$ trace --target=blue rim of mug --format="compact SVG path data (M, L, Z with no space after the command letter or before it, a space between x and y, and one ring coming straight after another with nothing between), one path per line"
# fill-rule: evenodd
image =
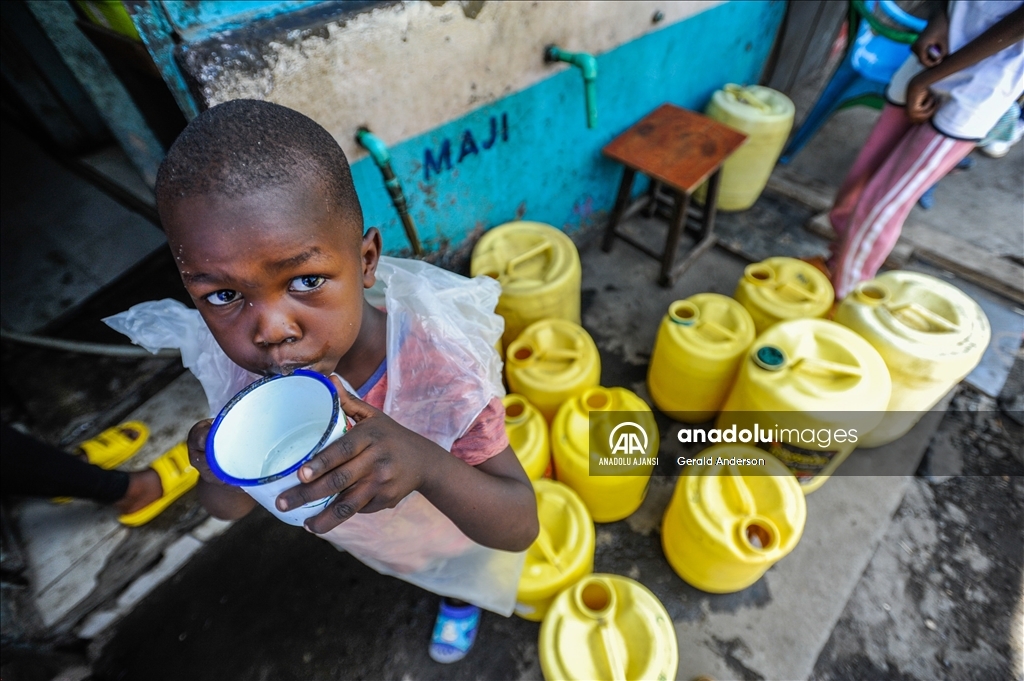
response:
M290 374L274 375L257 380L239 392L223 407L214 421L208 433L205 454L208 465L217 478L226 483L237 486L255 486L269 483L287 476L296 471L323 447L338 423L340 408L337 390L328 378L319 373L304 369L298 369ZM216 460L213 442L220 426L231 409L251 392L272 381L293 377L297 376L316 379L328 388L332 399L332 415L327 428L314 448L286 470L264 477L252 479L234 477L223 470Z

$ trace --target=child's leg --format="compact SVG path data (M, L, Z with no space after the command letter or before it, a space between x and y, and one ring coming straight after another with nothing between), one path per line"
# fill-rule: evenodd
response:
M896 243L905 219L920 196L951 169L974 148L975 144L946 137L926 123L915 126L906 133L881 165L866 182L854 207L845 232L837 241L838 249L832 263L833 282L837 299L845 298L857 283L874 276Z
M874 174L882 165L904 135L912 126L905 113L905 108L892 105L887 103L875 125L838 191L833 207L829 214L830 221L840 239L846 234L850 216L860 198L865 186Z

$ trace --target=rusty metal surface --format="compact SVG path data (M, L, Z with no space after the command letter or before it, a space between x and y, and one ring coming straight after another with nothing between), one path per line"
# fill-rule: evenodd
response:
M603 154L682 192L691 193L698 187L738 148L746 141L746 136L731 128L694 112L669 104L663 104L604 147Z

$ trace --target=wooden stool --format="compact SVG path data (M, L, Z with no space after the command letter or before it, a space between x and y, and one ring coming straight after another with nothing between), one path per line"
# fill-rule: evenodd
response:
M611 218L601 248L608 253L617 237L661 262L660 285L669 287L697 258L714 244L714 226L721 167L725 160L747 140L744 134L704 116L670 104L663 104L606 146L602 153L625 166ZM618 223L644 209L649 218L667 203L660 191L663 185L674 195L674 208L669 214L669 229L663 253L659 253L618 230ZM677 249L684 227L693 230L699 239L681 263L674 264ZM628 205L634 180L638 171L652 178L650 192L632 205ZM702 211L690 206L690 197L707 179L708 187Z

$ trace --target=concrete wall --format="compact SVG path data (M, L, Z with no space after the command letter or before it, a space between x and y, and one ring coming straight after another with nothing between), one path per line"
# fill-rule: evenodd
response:
M327 127L349 155L367 226L381 228L388 252L401 253L408 245L378 170L353 140L358 126L367 125L388 144L424 244L430 250L458 246L473 232L521 217L550 223L570 232L602 218L612 204L622 169L600 156L602 146L664 101L700 110L713 92L727 82L756 83L786 9L783 0L745 0L736 2L408 2L378 7L346 17L269 33L255 25L212 35L178 47L178 59L193 82L193 90L207 106L240 97L264 98L300 110ZM598 127L587 129L581 75L576 68L543 63L544 47L553 44L598 55Z
M544 47L555 43L564 49L600 54L722 3L710 0L683 2L578 0L554 2L409 2L382 7L322 26L316 31L268 41L256 61L243 65L239 59L223 59L238 54L228 38L223 49L212 51L191 64L190 70L199 82L202 96L208 106L238 98L261 98L293 108L317 120L339 140L350 160L357 160L366 154L353 140L359 125L368 125L388 143L400 142L433 129L485 105L534 85L567 67L543 63ZM657 11L664 17L656 24L651 19Z

